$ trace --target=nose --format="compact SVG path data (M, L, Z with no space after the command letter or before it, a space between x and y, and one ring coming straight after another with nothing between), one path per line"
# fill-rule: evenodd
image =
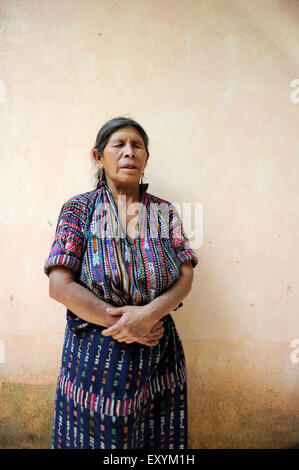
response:
M134 152L132 144L129 142L125 145L124 150L124 156L132 157L134 156Z

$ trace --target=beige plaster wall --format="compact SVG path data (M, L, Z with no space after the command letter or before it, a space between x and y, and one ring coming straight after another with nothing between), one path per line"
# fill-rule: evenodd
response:
M299 366L295 340L299 338L298 299L298 156L299 80L299 15L299 3L295 0L52 0L2 0L0 6L0 156L1 287L0 306L0 448L48 448L50 444L56 378L59 367L65 321L65 308L48 298L48 280L41 271L53 237L58 214L63 202L73 195L92 189L94 182L89 153L99 127L107 120L118 115L129 115L142 123L150 136L150 159L145 174L151 192L174 202L203 203L203 245L197 251L199 258L192 291L181 310L173 314L186 352L189 382L190 448L281 448L299 446Z

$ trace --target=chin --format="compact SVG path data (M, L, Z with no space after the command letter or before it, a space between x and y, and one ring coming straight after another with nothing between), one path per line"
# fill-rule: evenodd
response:
M126 181L131 183L135 183L139 182L140 179L141 178L135 175L124 175L121 179L122 182L126 182Z

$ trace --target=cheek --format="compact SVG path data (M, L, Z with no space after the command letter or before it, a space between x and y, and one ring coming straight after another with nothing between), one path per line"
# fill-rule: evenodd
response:
M112 174L116 172L116 168L115 164L112 163L114 162L109 161L111 162L106 163L105 168L106 172L110 174Z
M117 170L117 160L118 162L117 156L112 152L106 152L104 155L103 162L105 170L108 173L115 173Z
M143 161L143 167L145 167L147 165L148 159L146 156Z

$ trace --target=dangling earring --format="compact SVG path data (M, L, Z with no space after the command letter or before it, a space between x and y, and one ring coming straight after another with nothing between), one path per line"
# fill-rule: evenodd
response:
M141 184L143 184L144 170L142 173L141 180Z
M100 169L102 170L98 170L100 171L100 175L101 181L105 181L106 183L106 178L104 169Z

